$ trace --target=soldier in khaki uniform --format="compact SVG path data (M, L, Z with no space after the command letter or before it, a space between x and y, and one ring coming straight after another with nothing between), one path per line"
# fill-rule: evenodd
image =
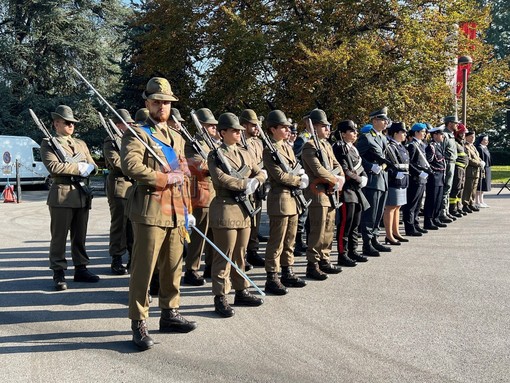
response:
M486 163L481 158L478 151L474 145L475 133L474 131L467 131L465 138L465 150L468 156L468 165L466 169L465 187L464 188L462 198L463 210L468 213L480 210L475 206L476 192L481 172Z
M302 210L291 190L296 188L305 189L310 181L306 174L294 175L287 173L275 160L271 153L270 149L266 147L263 152L264 167L267 171L271 187L267 198L267 208L270 224L270 233L265 256L265 267L267 274L267 279L265 287L266 292L284 296L288 291L285 287L304 287L307 283L302 279L297 277L293 272L294 258L294 250L298 221L298 215ZM280 153L282 159L290 170L297 166L297 160L291 147L286 142L290 134L290 123L283 112L279 110L272 110L266 120L269 134L276 150ZM281 265L282 271L281 281L277 276Z
M330 200L328 193L341 190L345 179L340 165L336 159L331 146L327 140L330 134L330 124L324 111L315 108L309 116L318 137L320 148L316 147L314 140L310 140L304 144L301 158L305 172L310 177L310 184L306 191L306 197L312 200L308 210L310 225L310 231L308 239L308 248L306 253L308 262L306 276L318 280L323 280L327 278L327 274L335 274L340 272L341 268L330 263L330 255L334 236L335 224L335 209ZM326 164L321 164L318 157L318 148L324 155ZM337 176L331 173L337 171Z
M216 195L210 205L210 223L217 247L223 252L243 271L244 265L244 257L249 239L251 228L251 219L247 211L235 197L241 195L248 196L255 192L256 188L265 181L266 177L247 150L238 145L241 140L241 130L245 130L239 123L238 117L231 113L223 113L218 120L218 129L223 139L222 146L208 154L208 165ZM213 257L212 272L212 288L214 297L215 310L220 316L229 317L234 316L234 311L230 306L226 297L232 286L236 291L234 304L246 306L258 306L262 304L263 300L253 295L247 290L249 284L235 269L231 271L231 265L219 254L215 253ZM247 172L240 178L229 175L230 171L225 168L219 161L219 152L223 155L228 167L235 171L245 168Z
M128 200L128 211L133 227L134 239L129 290L129 317L132 321L133 341L140 349L145 350L152 347L154 343L149 335L146 321L149 313L149 304L147 292L152 275L157 264L159 271L160 286L159 293L159 305L161 309L160 332L188 332L196 329L196 323L188 321L179 313L183 244L187 237L186 220L193 226L195 218L187 212L191 207L189 192L189 172L184 154L184 141L179 133L169 128L167 124L170 115L171 101L177 101L167 79L155 77L149 81L143 94L149 114L146 125L133 127L140 139L137 139L131 131L125 133L122 140L121 161L123 173L137 181ZM166 164L165 169L139 140L144 141Z
M60 105L51 113L56 134L56 138L69 158L79 155L79 161L74 163L66 162L61 162L49 144L49 139L44 139L41 144L41 152L42 160L53 180L48 196L47 203L49 207L51 221L50 226L51 238L49 256L55 287L59 291L68 289L64 274L68 264L65 257L67 234L71 231L71 252L73 263L75 267L74 282L99 282L99 277L87 270L86 266L89 264L89 257L86 252L85 245L88 220L92 197L87 187L89 175L96 172L97 168L84 141L72 137L74 130L74 123L80 122L74 118L72 109L65 105Z
M194 215L197 221L197 227L202 233L206 234L209 239L213 240L213 236L212 231L209 227L209 206L215 194L207 163L194 149L190 143L186 143L185 152L192 178L191 177L192 202ZM191 234L191 241L188 247L188 252L185 261L186 270L183 281L187 284L192 285L199 286L205 283L204 277L200 276L197 272L200 268L201 256L204 250L206 251L204 276L210 276L213 253L211 246L205 244L205 240L199 235L194 230ZM196 115L199 121L208 132L211 137L215 137L218 123L211 111L205 107L196 111ZM210 149L205 142L201 134L197 134L195 137L200 144L205 153L209 153Z
M122 257L127 249L130 261L133 242L133 234L131 224L128 218L125 210L128 196L133 184L131 179L122 173L120 155L120 151L115 140L108 136L104 139L103 150L106 166L109 171L107 178L107 197L111 216L109 246L109 253L112 258L111 267L112 273L116 275L123 275L127 273L127 269L122 265ZM135 123L126 109L120 109L116 111L123 119L126 123ZM116 115L112 119L118 128L123 134L127 129Z
M258 254L259 248L259 242L261 238L259 231L262 212L262 194L265 186L261 184L255 193L251 197L255 208L261 208L256 216L252 221L252 226L250 234L250 239L248 243L246 259L246 265L247 269L251 269L251 265L260 267L264 265L264 259ZM262 162L263 144L259 137L258 128L259 120L255 111L251 109L244 109L240 115L239 120L241 125L245 128L244 132L246 139L247 148L253 157L256 164L262 169Z

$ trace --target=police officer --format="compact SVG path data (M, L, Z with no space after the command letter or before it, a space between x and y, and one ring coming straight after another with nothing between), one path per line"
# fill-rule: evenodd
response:
M440 220L441 207L441 203L443 195L444 177L446 166L443 150L444 128L438 127L428 130L431 136L431 140L425 151L426 157L432 172L427 180L425 197L424 212L424 228L427 230L435 230L448 225Z
M74 116L72 109L65 105L60 105L51 114L56 135L56 139L64 151L67 157L76 159L77 161L61 162L46 137L41 144L41 154L43 163L48 170L53 180L47 199L50 213L50 229L51 237L49 255L50 267L53 271L53 279L57 291L67 290L67 283L65 277L65 270L67 270L67 261L65 256L67 236L71 231L71 252L73 263L75 267L74 282L99 282L99 277L88 270L87 266L90 262L85 247L88 220L92 197L88 188L88 177L96 172L97 168L84 141L72 137L75 129L75 123L79 122Z
M333 145L333 151L346 176L346 181L341 194L342 205L338 211L337 234L338 260L339 265L348 267L352 267L356 266L357 262L366 262L369 260L357 252L358 242L358 228L360 221L362 211L368 209L368 203L361 189L365 186L368 179L362 165L362 161L354 144L357 138L357 131L355 123L351 120L345 120L339 122L335 131L336 141Z
M446 163L445 178L443 192L443 197L441 205L441 211L440 220L444 223L448 224L457 219L449 213L449 197L451 192L455 170L455 162L457 159L457 147L454 135L458 127L459 122L455 116L446 116L444 119L445 128L444 130L443 151Z
M251 219L247 209L243 208L241 197L253 194L259 185L265 181L266 177L258 166L249 152L238 144L241 142L241 131L245 129L240 125L238 117L231 113L225 113L219 116L217 127L223 140L221 146L215 150L210 152L208 158L208 167L216 194L209 207L210 221L216 245L227 256L242 270L244 269L244 258L251 231ZM227 296L232 286L236 290L234 304L241 306L258 306L263 304L263 300L255 296L248 291L249 283L219 254L215 252L213 256L212 271L212 289L214 296L215 312L224 317L230 317L236 314L228 302ZM231 169L240 173L240 179L230 174ZM223 155L225 162L221 162L219 153Z
M210 204L215 194L207 163L197 152L190 143L186 143L185 151L188 164L192 177L192 198L193 212L197 222L197 227L202 233L206 234L209 239L214 240L213 234L209 226L209 210ZM205 260L206 268L204 272L205 276L210 277L213 253L212 249L199 234L194 231L191 234L191 241L188 247L188 252L185 260L186 270L183 281L187 284L192 285L199 286L205 283L204 277L199 275L197 271L200 269L201 256L205 248L206 254ZM196 115L200 123L208 132L212 138L216 135L218 122L211 111L205 107L196 111ZM195 138L202 148L205 153L209 153L211 148L206 144L202 135L197 133Z
M129 254L129 262L131 259L133 236L131 224L125 212L128 195L132 188L132 180L124 175L121 168L120 149L117 145L116 141L109 136L104 139L103 148L103 152L107 168L109 171L107 177L107 187L106 189L111 219L110 226L109 253L112 258L111 267L112 273L116 275L123 275L127 273L127 268L122 265L122 257L127 250ZM116 111L126 123L135 123L126 109L120 109ZM124 132L128 129L116 115L111 118L116 125L120 132Z
M188 332L196 329L196 323L186 320L178 311L180 300L180 285L182 262L183 244L188 235L184 223L194 224L194 217L187 212L191 207L189 192L189 172L184 152L184 141L179 133L169 128L167 122L170 117L171 101L177 101L167 80L158 76L148 80L143 96L149 115L145 126L134 126L138 139L129 131L125 133L122 140L121 161L123 173L137 181L129 200L129 216L132 222L134 234L134 240L129 291L129 317L132 321L133 341L140 349L145 350L152 347L154 343L148 332L146 320L149 313L149 305L147 292L152 275L157 263L159 270L160 287L159 292L159 305L161 309L160 332ZM146 143L155 153L150 153L140 140ZM164 162L164 167L157 161L155 154Z
M409 153L409 172L410 174L409 185L407 189L407 204L402 207L405 232L407 236L421 236L428 231L419 225L419 213L429 174L432 174L429 164L425 156L425 145L423 142L427 133L427 126L423 123L414 123L409 133L412 139L407 145L407 149Z
M361 135L358 139L356 146L362 158L364 168L368 177L367 185L363 188L363 192L370 205L370 207L362 213L360 227L363 240L363 254L370 256L379 256L381 251L388 252L392 249L379 243L377 238L379 233L379 225L382 218L388 191L388 176L385 170L388 162L385 155L387 144L386 138L381 132L388 127L389 121L387 114L387 109L386 107L369 114L371 127L366 127L367 132Z
M260 133L258 131L259 120L254 110L250 109L246 109L241 112L239 119L241 125L245 128L244 133L246 138L246 142L249 151L253 157L256 164L262 169L263 167L262 158L263 154L263 144L259 137ZM255 208L260 208L259 212L253 221L253 224L250 235L250 239L248 245L246 259L247 263L259 267L264 266L264 259L258 254L260 238L267 242L267 238L261 238L259 231L262 212L262 201L265 196L263 195L265 186L262 183L254 194L253 192L252 198Z
M303 189L308 186L309 179L306 174L298 175L288 174L276 160L267 146L263 152L264 167L267 171L271 187L267 199L267 209L269 217L270 233L265 256L265 267L267 274L265 292L284 296L288 291L285 287L304 287L306 282L295 275L293 270L294 260L294 248L298 219L298 213L302 210L291 190L297 188ZM290 123L283 112L279 110L273 110L268 115L266 121L270 137L285 166L291 169L296 167L297 161L291 147L285 143L290 134ZM281 265L282 271L281 281L278 275Z
M345 179L340 165L335 157L331 146L327 140L330 134L330 124L324 111L319 109L314 109L310 114L309 118L316 132L319 148L314 141L310 140L303 145L302 160L304 169L310 180L310 185L305 194L307 198L312 200L308 210L308 218L310 222L310 231L308 239L308 248L306 253L308 262L306 274L309 278L317 280L325 280L329 274L336 274L341 272L341 268L334 265L330 262L330 254L334 236L335 224L335 208L332 196L341 190ZM324 162L319 159L319 151L321 151Z

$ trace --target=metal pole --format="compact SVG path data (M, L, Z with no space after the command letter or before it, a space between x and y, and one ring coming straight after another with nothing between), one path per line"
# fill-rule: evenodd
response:
M18 204L19 203L21 202L22 195L21 188L20 169L20 164L18 159L16 159L15 167L16 171L16 184L17 196L16 200Z
M463 70L463 80L462 101L462 120L463 124L467 127L467 80L467 66L464 66L462 70Z

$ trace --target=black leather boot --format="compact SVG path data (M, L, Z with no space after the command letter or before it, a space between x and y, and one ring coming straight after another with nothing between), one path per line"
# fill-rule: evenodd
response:
M221 316L226 317L231 317L235 315L235 311L234 310L229 304L226 296L222 295L223 296L215 296L214 300L215 312Z
M75 267L74 280L76 282L95 283L99 281L100 280L99 276L96 275L91 272L83 265Z
M284 286L289 287L296 287L300 288L306 286L306 281L300 278L295 274L294 273L292 266L282 266L282 271L281 282Z
M197 325L195 321L189 321L182 316L177 309L161 309L160 328L160 332L172 332L187 333L197 328Z
M378 251L381 252L391 252L392 250L390 247L382 245L383 244L379 243L376 237L373 237L371 241L372 246Z
M185 284L195 286L201 286L205 284L205 281L203 277L198 274L195 270L186 270L184 275L183 282Z
M374 248L370 242L368 242L363 245L362 251L365 256L368 256L379 257L380 255L379 251Z
M242 289L244 290L237 290L235 294L234 305L243 306L259 306L263 304L264 303L263 299L259 298L252 294L246 289Z
M252 265L257 267L261 267L265 266L265 260L256 252L258 251L248 251L246 257L246 261Z
M55 285L55 289L58 291L62 291L67 289L67 285L65 277L65 273L64 270L54 270L53 280L54 280Z
M278 273L276 272L267 272L267 279L265 285L265 292L268 293L276 295L284 295L288 293L288 291L284 285L283 285L278 277Z
M111 270L114 275L124 275L128 273L128 272L127 268L123 266L122 261L122 256L113 256L112 259L111 266Z
M355 261L355 260L352 259L345 253L341 254L339 254L338 259L338 265L348 267L354 267L357 265Z
M323 260L319 261L319 269L325 273L330 274L337 274L341 272L342 271L341 267L338 267L332 264L327 260Z
M356 251L353 251L348 254L349 258L357 262L368 262L368 258L360 254Z
M320 270L318 262L308 262L306 272L306 276L309 278L316 280L324 280L328 278L327 274Z
M146 350L152 348L154 344L153 339L149 335L147 324L145 320L132 320L131 328L133 332L133 341L137 347L142 350Z

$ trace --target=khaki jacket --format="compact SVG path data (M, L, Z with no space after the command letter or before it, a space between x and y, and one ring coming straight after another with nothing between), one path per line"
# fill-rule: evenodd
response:
M311 206L332 207L331 203L326 191L329 187L333 187L336 183L336 177L332 173L333 170L339 169L338 176L344 175L340 165L334 155L331 145L325 140L320 140L319 143L324 153L330 169L326 169L320 162L317 156L317 152L314 140L310 140L304 144L301 158L304 170L310 179L310 183L308 187L305 191L305 195L307 199L311 199Z
M179 133L162 124L156 125L150 118L146 123L151 129L152 135L161 141L172 146L177 156L179 163L179 169L173 169L181 172L185 175L183 185L167 184L167 175L160 165L139 140L135 137L131 131L127 131L122 137L121 158L121 166L123 174L137 181L129 198L127 206L128 215L132 222L155 226L168 227L181 227L185 225L185 211L192 213L191 201L189 190L189 171L184 153L185 142ZM150 146L161 159L166 162L165 156L160 145L150 138L148 134L139 126L135 126L134 129L140 138ZM164 131L168 134L170 138L166 137Z
M224 228L239 229L251 227L251 220L248 214L243 208L240 203L236 202L233 196L236 192L244 192L249 178L256 178L261 185L265 180L265 176L254 160L252 156L247 150L234 144L230 149L223 143L217 150L221 150L233 169L237 170L241 169L244 164L249 168L249 173L247 177L240 179L229 175L219 166L214 152L210 152L208 158L208 166L216 194L210 205L209 214L210 224L211 228L224 229Z
M107 192L110 197L127 199L131 190L132 192L133 183L131 179L122 173L121 164L120 153L117 149L114 141L110 137L106 137L103 144L103 150L106 166L109 171L107 178Z
M269 149L265 148L263 152L263 157L264 167L268 173L269 182L271 187L267 199L267 211L269 215L278 216L294 215L299 213L297 199L291 195L291 188L299 187L301 179L301 177L284 172L280 166L274 160ZM296 166L297 161L292 148L283 141L273 143L275 147L291 169Z
M45 138L41 144L41 153L42 161L52 177L53 182L48 194L47 205L51 207L81 208L90 206L90 197L72 182L71 177L81 177L77 163L61 163L49 144L49 140ZM88 148L85 142L75 138L71 138L71 145L66 137L56 137L59 142L66 153L71 157L79 153L83 154L81 162L93 164L95 167L94 173L97 171L97 166L91 156ZM88 179L81 179L88 184Z
M465 151L468 156L468 165L466 168L466 178L477 178L480 176L481 160L480 156L476 147L472 144L465 142Z
M190 143L186 142L185 147L185 155L187 159L189 168L191 175L191 192L192 204L194 208L198 207L203 208L209 207L211 202L215 195L215 194L207 163L193 148L193 147ZM198 137L196 137L201 146L206 153L210 153L210 150L206 143Z

